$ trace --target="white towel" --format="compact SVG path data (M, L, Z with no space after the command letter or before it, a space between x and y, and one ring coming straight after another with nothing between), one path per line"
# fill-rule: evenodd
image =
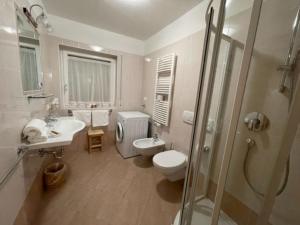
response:
M24 127L23 132L24 136L29 137L38 137L42 135L43 130L46 126L46 124L43 120L37 119L33 119Z
M48 130L45 126L41 132L41 135L37 136L28 136L27 139L31 144L42 142L47 141L48 135Z
M73 114L73 116L79 120L80 120L87 124L88 125L90 125L91 121L91 110L72 110Z
M99 127L108 126L109 124L109 111L107 110L92 110L92 127Z

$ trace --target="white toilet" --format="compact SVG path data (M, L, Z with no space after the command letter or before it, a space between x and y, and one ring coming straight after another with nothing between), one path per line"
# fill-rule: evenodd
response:
M187 156L184 154L178 151L174 150L168 150L170 151L166 151L156 154L153 158L153 163L156 168L163 174L164 174L169 181L176 181L184 178L185 176L185 171L187 163Z

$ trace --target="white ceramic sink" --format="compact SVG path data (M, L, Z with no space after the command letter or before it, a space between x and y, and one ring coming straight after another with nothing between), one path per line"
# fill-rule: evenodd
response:
M72 133L74 134L80 131L85 127L85 123L79 120L75 119L75 117L59 117L56 122L51 122L50 125L49 129L51 130L51 129L61 133L63 134L67 134L67 133L71 134Z
M85 123L79 120L78 120L74 117L59 117L55 119L57 120L56 121L50 122L47 126L49 135L47 141L33 144L31 144L25 145L30 149L35 149L46 148L64 146L71 144L74 135L80 131L85 128ZM58 133L57 135L51 135L51 131L54 131Z
M165 143L164 141L160 139L149 138L145 138L143 139L139 139L134 141L133 144L139 154L146 156L151 156L156 154L164 150Z

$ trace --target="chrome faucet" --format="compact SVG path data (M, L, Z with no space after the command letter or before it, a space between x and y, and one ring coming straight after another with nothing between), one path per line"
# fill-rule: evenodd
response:
M252 131L257 132L265 130L268 126L269 122L268 118L263 114L258 112L252 112L247 114L244 120L244 122L246 125L249 131Z
M48 124L52 122L56 122L57 120L57 119L53 117L55 116L53 116L49 114L49 116L48 114L45 118L45 122Z
M156 142L159 140L158 135L155 133L153 136L153 141Z
M260 124L260 120L256 118L252 118L254 119L250 119L247 126L250 131L253 131L259 128Z

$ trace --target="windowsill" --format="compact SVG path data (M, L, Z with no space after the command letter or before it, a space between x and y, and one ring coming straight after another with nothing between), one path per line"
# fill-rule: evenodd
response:
M69 110L90 110L93 108L88 107L72 106L67 105L63 106L64 109ZM97 107L92 109L99 110L109 110L111 111L116 109L116 106L113 106L109 107Z

